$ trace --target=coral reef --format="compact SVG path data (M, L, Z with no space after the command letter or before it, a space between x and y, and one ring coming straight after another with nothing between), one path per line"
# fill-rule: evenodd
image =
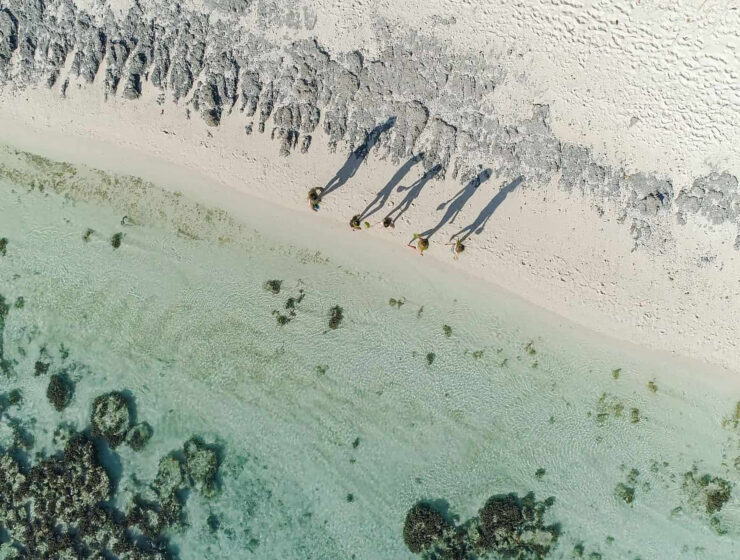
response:
M77 431L69 425L59 425L54 433L54 443L64 449L61 453L45 457L37 455L35 465L28 453L30 446L16 439L12 447L0 454L0 533L3 558L119 558L163 560L176 557L164 532L181 523L188 487L198 488L207 498L214 493L219 462L216 450L195 437L188 440L183 449L163 458L156 478L151 486L143 485L125 512L114 508L116 483L99 450L100 438L116 444L128 420L128 403L121 393L113 392L98 396L94 402L90 430ZM153 432L145 421L131 428L125 439L133 448L141 451ZM19 406L20 399L3 397L0 402L10 401ZM55 407L59 396L49 397Z

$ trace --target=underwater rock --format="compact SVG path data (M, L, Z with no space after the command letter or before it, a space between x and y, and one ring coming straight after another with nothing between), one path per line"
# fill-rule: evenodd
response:
M184 444L185 464L185 470L193 486L200 490L203 495L210 496L215 493L215 478L218 468L218 458L216 452L200 440L196 438L192 438Z
M621 482L616 485L615 490L615 495L626 503L631 504L634 500L635 492L635 488L627 485Z
M440 513L427 504L423 503L418 503L409 510L406 516L403 531L403 537L407 547L413 553L420 553L437 545L444 538L445 532L449 530L451 526L443 517Z
M163 560L170 557L166 552L166 539L160 533L172 522L174 510L179 517L180 505L173 507L167 503L151 505L156 509L157 533L146 533L153 538L149 543L131 537L130 530L141 526L126 523L127 518L136 517L138 510L132 509L128 516L114 510L109 502L114 495L109 475L98 459L94 443L87 436L65 429L71 436L62 454L39 460L36 465L26 469L12 454L0 454L0 525L13 548L22 552L19 558L105 558Z
M483 537L487 542L492 543L496 542L498 536L501 532L510 533L516 529L519 524L523 521L522 509L515 495L508 495L506 496L494 496L489 499L479 513L480 525Z
M63 410L69 403L71 401L74 390L73 384L71 382L64 374L55 374L51 376L47 389L47 398L57 411Z
M126 525L130 528L135 528L149 539L155 540L168 528L179 523L182 515L182 506L179 500L173 494L160 504L146 501L138 495L126 518Z
M732 483L727 480L709 474L699 475L698 470L695 466L692 470L684 474L684 478L682 486L692 504L699 509L704 509L707 514L713 514L720 511L730 498L732 490Z
M13 550L19 551L21 558L75 559L80 558L146 560L165 560L177 558L177 549L171 551L165 531L182 522L184 505L188 492L180 492L189 485L198 486L206 496L214 490L218 459L215 449L194 438L186 442L184 451L162 458L156 479L148 486L144 483L132 499L120 500L114 495L120 473L108 472L108 465L120 465L120 457L111 449L99 449L98 437L105 438L113 449L125 439L133 449L141 450L152 435L152 428L145 421L131 427L130 401L123 393L114 391L98 396L93 403L89 429L79 432L70 424L59 424L53 432L52 444L63 450L45 458L41 452L30 455L34 436L16 419L9 417L14 439L7 453L0 453L0 522L1 558L13 557ZM50 376L48 398L58 409L68 402L68 381L63 373ZM3 393L0 397L0 407L7 408L9 397ZM116 509L116 503L128 503L125 511ZM15 391L14 402L19 403L20 393Z
M153 435L153 428L146 422L140 422L131 428L126 435L126 443L135 451L141 451L146 445Z
M555 502L553 497L540 502L536 501L533 492L521 498L514 494L493 496L485 503L478 516L457 527L427 503L418 503L410 509L406 517L403 534L405 543L411 552L419 554L426 560L476 560L484 558L525 558L533 560L545 559L560 535L558 525L545 526L543 522L544 513Z
M72 535L61 538L54 529L61 523L74 529L89 509L109 499L111 494L110 482L107 474L98 461L93 443L83 435L78 435L68 443L62 455L44 459L26 472L15 459L8 455L0 456L0 484L2 488L0 503L0 517L12 540L20 544L29 554L23 557L42 558L79 558Z
M123 393L115 391L97 397L93 402L91 420L91 431L94 436L104 438L111 447L115 448L123 442L130 427L131 421L131 414L129 408L129 402Z
M175 492L186 486L182 462L176 457L171 455L165 457L160 460L158 471L153 486L158 495L163 498L169 497Z

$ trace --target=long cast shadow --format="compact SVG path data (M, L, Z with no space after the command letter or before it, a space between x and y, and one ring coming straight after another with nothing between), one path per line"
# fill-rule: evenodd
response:
M442 171L442 165L436 165L425 173L424 175L408 187L399 186L397 190L401 192L408 190L406 195L399 205L389 212L384 221L390 219L394 223L402 215L406 212L413 202L419 195L427 183Z
M502 187L500 190L482 210L476 219L470 224L450 237L451 241L454 237L459 237L459 241L463 242L473 233L479 235L483 232L488 221L496 210L504 200L508 194L514 190L524 180L521 176L510 183Z
M423 154L419 154L414 156L410 159L400 168L396 172L387 184L377 193L375 198L363 211L360 215L360 220L365 220L381 209L387 202L394 189L411 169L411 168L423 158Z
M387 131L395 124L396 118L391 116L387 121L377 126L367 134L363 143L351 153L346 162L328 183L321 193L321 198L323 198L343 185L354 176L362 163L366 158L370 151L378 141L383 132Z
M420 234L420 237L427 239L433 235L448 223L453 223L455 219L459 214L462 209L480 185L489 179L493 171L489 168L483 171L471 180L459 191L453 197L439 205L437 209L441 210L447 207L446 212L436 226Z

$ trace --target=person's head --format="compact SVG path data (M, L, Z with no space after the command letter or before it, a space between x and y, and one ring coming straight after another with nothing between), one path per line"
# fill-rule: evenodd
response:
M386 217L383 221L383 226L387 228L390 227L394 227L394 224L392 218L388 217Z
M418 250L423 251L429 248L429 240L425 238L420 237L418 240Z
M465 249L465 245L458 239L457 241L456 239L455 249L456 253L462 253Z
M309 192L309 200L314 204L318 203L319 199L319 197L318 192L314 189Z
M353 228L359 228L360 226L360 215L356 215L351 218L350 222L350 226Z

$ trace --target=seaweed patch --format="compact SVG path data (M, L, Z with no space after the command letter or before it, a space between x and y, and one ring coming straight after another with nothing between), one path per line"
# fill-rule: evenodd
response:
M685 473L683 479L682 488L686 494L690 503L698 509L703 510L708 514L713 514L719 512L730 499L732 490L732 484L727 480L708 474L699 475L698 466L694 465L691 471Z
M110 242L112 247L116 249L120 248L124 235L123 233L119 232L114 234L111 238Z
M282 284L282 280L272 279L274 280L269 280L265 282L263 286L265 290L266 290L276 295L280 294Z
M330 313L329 326L332 329L337 329L341 324L344 318L343 308L337 305L330 309Z

